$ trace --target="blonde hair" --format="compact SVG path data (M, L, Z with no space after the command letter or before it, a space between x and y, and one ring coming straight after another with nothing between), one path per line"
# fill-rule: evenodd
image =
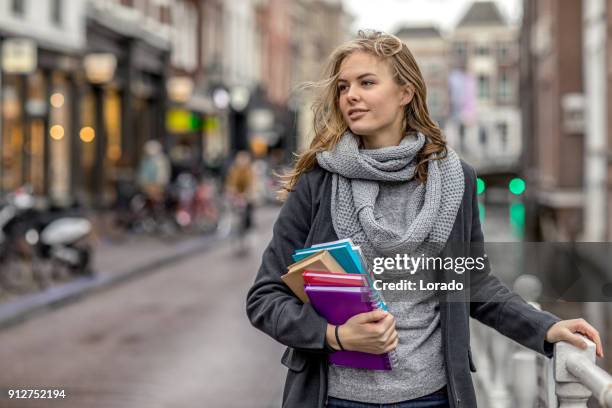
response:
M278 193L279 199L285 200L289 192L293 191L301 175L315 166L316 153L333 149L345 132L349 129L338 106L339 95L337 87L340 66L345 59L354 52L365 52L375 56L389 63L396 83L401 86L409 85L414 89L414 96L405 109L404 131L418 131L426 137L426 143L417 156L416 178L424 184L427 179L427 167L429 161L446 157L446 143L440 129L430 117L426 103L426 88L422 74L412 54L406 45L396 36L376 31L359 31L357 38L342 44L333 51L329 58L324 71L324 79L314 84L306 85L318 90L312 107L314 136L309 148L297 156L293 168L281 176L282 186Z

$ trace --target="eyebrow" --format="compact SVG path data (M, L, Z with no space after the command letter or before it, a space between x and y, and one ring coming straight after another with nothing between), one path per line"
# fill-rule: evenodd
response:
M362 78L370 75L375 76L377 75L373 73L366 73L359 75L357 78L358 80ZM347 82L347 80L343 78L338 78L338 82Z

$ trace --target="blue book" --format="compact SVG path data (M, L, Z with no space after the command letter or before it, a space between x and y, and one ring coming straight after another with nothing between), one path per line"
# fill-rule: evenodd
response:
M293 253L293 258L295 262L307 257L319 251L326 250L331 254L347 273L359 273L366 274L368 271L364 271L359 257L358 253L353 250L352 245L348 242L344 242L342 243L330 243L330 245L322 245L314 247L297 250Z

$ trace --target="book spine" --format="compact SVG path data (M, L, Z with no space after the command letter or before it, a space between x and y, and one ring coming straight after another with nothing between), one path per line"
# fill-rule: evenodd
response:
M373 282L368 279L368 285L370 293L372 298L376 303L376 304L375 308L379 308L385 311L389 311L385 301L384 300L381 293L375 288Z
M368 291L370 304L373 309L382 309L388 312L388 308L380 296L379 292L375 289L370 286ZM397 356L395 350L390 352L383 355L385 365L388 370L391 370L397 363Z

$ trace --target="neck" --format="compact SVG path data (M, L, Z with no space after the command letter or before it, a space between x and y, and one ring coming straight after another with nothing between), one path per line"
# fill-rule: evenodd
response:
M377 149L387 147L398 146L403 138L405 136L400 132L395 132L392 134L379 134L367 136L361 136L362 143L365 149Z

